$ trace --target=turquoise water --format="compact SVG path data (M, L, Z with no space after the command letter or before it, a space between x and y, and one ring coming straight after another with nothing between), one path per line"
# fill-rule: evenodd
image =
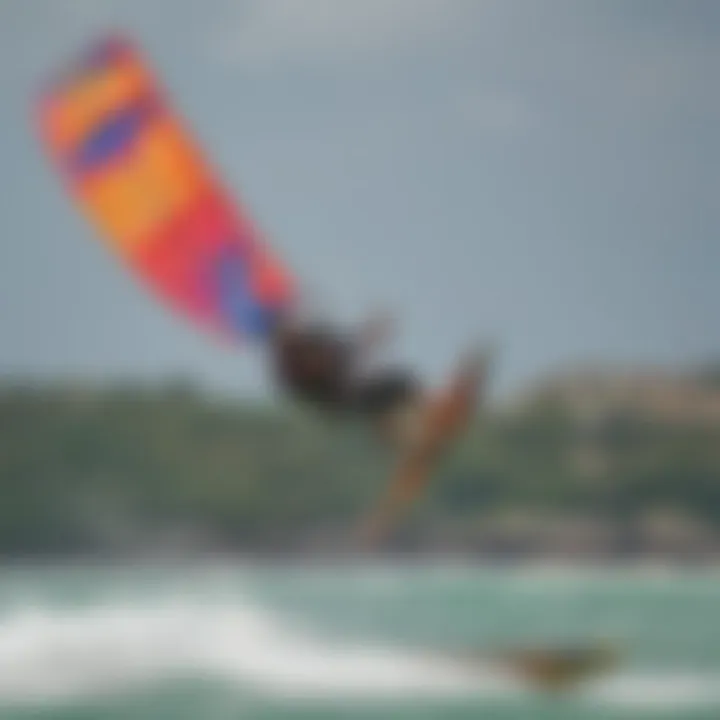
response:
M533 718L720 718L720 575L699 572L492 570L439 563L413 566L281 567L221 566L117 568L68 567L4 569L0 581L0 718L112 719L339 718L481 718L511 720ZM486 651L510 645L610 638L624 649L626 662L614 673L561 698L533 692L489 666L460 664L450 656L457 650Z

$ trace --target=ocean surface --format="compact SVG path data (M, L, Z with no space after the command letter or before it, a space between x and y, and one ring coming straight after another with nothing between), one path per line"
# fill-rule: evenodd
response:
M0 571L0 719L197 720L253 719L475 718L514 720L609 718L720 719L720 574L702 571L525 569L491 570L447 562L427 564L314 567L270 567L208 563L191 566L95 567L84 566L8 567ZM616 671L566 695L554 696L533 691L489 666L460 663L453 654L537 643L607 640L622 648L624 662Z

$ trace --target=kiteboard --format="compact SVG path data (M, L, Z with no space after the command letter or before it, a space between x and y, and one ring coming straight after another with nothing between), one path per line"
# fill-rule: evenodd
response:
M443 389L429 398L421 401L418 406L404 411L404 415L397 420L401 425L400 457L393 473L387 490L377 507L361 526L361 542L366 547L371 547L383 539L397 520L400 513L409 506L426 485L442 459L467 427L474 415L484 389L487 372L487 358L477 353L463 360Z

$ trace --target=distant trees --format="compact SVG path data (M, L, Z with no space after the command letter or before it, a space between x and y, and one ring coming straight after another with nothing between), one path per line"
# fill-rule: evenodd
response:
M389 462L357 427L339 428L295 410L211 400L182 382L156 388L128 384L109 387L9 385L0 389L0 550L3 554L98 552L141 552L158 546L179 550L202 548L287 552L334 542L370 503L385 481ZM539 405L517 414L484 418L457 447L404 532L427 546L482 547L483 533L519 511L558 517L585 517L608 522L638 523L653 507L680 514L684 523L701 522L705 532L720 529L720 428L661 422L643 416L608 415L592 425L582 424L557 407Z

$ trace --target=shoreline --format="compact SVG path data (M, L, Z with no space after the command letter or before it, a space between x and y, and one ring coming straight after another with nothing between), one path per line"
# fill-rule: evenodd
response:
M720 557L701 562L690 562L643 558L609 561L603 560L593 561L556 558L515 560L511 562L453 554L439 555L411 555L397 554L355 555L350 558L326 555L291 556L232 553L201 553L203 554L132 557L104 557L96 555L82 555L17 557L0 559L0 572L33 570L46 571L101 570L204 569L208 571L268 569L295 571L366 569L396 571L413 570L470 571L528 578L547 579L569 577L600 577L610 574L617 577L652 578L699 575L705 578L716 577L720 581Z

